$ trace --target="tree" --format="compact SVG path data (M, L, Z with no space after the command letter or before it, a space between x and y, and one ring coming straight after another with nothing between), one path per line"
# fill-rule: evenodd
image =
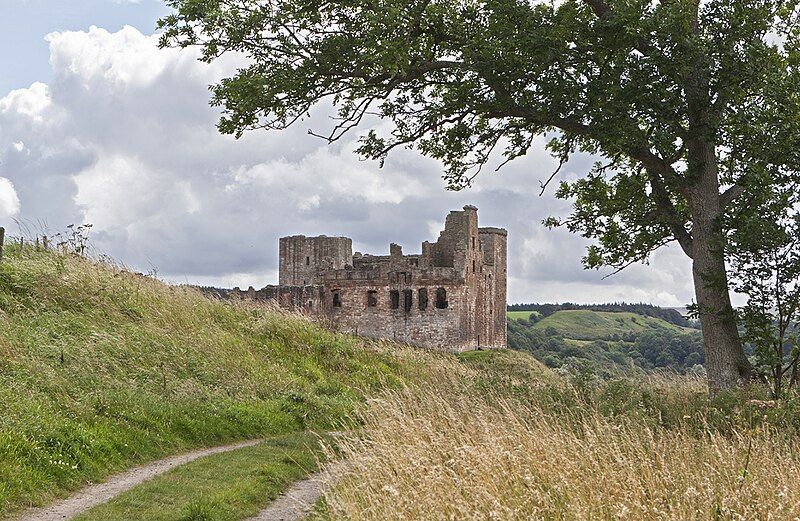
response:
M740 309L740 316L745 332L744 339L753 345L755 368L769 381L773 398L781 398L786 388L791 389L797 386L800 375L800 345L798 341L800 337L800 185L788 186L764 199L758 206L760 211L751 213L729 238L729 260L732 270L732 284L734 289L748 296L747 304Z
M730 388L749 378L753 369L743 351L729 294L724 255L729 229L747 209L751 191L767 178L774 184L797 174L799 122L796 0L663 0L659 1L575 0L548 3L531 0L167 0L175 12L161 21L162 45L201 46L203 60L210 62L229 51L248 57L250 64L212 87L212 103L223 108L219 130L238 136L250 129L284 129L305 117L313 105L327 98L337 107L338 120L321 136L332 142L373 116L392 121L393 129L384 135L370 129L362 138L357 152L382 162L395 147L411 147L445 164L445 178L453 190L468 186L497 149L506 162L525 155L536 135L549 135L549 150L563 163L577 150L603 157L580 181L561 184L556 196L575 201L570 217L546 221L594 240L583 262L589 268L609 266L619 269L646 259L657 248L674 241L692 261L693 280L706 349L710 391Z

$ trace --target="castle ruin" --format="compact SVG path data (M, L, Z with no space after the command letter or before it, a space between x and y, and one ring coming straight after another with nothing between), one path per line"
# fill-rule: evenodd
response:
M353 254L351 238L293 236L280 238L279 284L267 286L260 290L250 288L245 292L235 288L230 293L231 297L275 302L283 308L301 311L329 322L339 330L369 337L390 339L422 347L455 351L506 347L507 233L504 228L478 227L477 207L465 206L462 211L453 211L447 216L444 229L435 243L423 242L421 254L404 255L399 245L391 243L389 255Z

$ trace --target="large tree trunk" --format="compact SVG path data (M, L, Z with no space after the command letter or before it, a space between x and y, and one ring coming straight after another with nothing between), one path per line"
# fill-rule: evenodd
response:
M696 178L689 197L689 203L693 224L693 278L705 349L709 389L712 395L724 390L733 388L748 380L752 373L752 367L744 352L738 330L735 314L731 303L724 257L724 237L721 230L722 209L719 198L719 184L716 157L714 147L699 140L690 144L690 159Z
M699 241L696 233L694 240L693 276L695 288L696 301L698 306L705 350L709 389L712 396L722 390L733 388L751 378L752 368L743 349L729 295L727 277L722 257L708 250L703 240Z

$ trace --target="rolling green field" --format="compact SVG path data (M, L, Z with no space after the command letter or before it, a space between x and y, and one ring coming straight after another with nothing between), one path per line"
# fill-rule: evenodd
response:
M530 316L532 314L538 315L538 312L534 311L507 311L507 315L508 319L515 320L523 319L527 320Z
M235 521L252 514L296 480L314 470L325 453L347 458L346 474L325 497L322 519L466 519L476 511L486 518L580 518L620 517L606 507L624 501L629 517L646 518L656 506L674 519L798 517L800 501L796 444L799 427L795 401L761 409L762 394L733 396L711 403L702 380L690 376L589 381L550 371L527 354L506 350L469 352L453 356L329 332L301 318L270 309L212 301L192 289L172 287L111 265L15 245L6 250L0 277L0 519L30 505L40 505L131 466L186 450L244 439L267 438L262 444L197 460L143 483L80 519L161 519ZM612 357L622 353L577 336L682 328L628 313L560 311L533 327L517 322L523 331L551 342L539 327L569 330L572 351L599 350ZM312 431L345 430L323 453ZM742 469L752 450L752 465L745 481Z
M609 312L585 310L562 310L542 319L535 324L534 328L542 330L552 328L565 338L577 340L591 340L606 339L614 335L622 336L626 334L650 331L663 331L684 332L686 329L657 318L645 316L629 312ZM529 312L511 312L515 313L531 313Z
M664 319L628 311L601 311L580 309L576 310L559 310L538 320L531 321L522 315L532 313L528 311L509 312L508 331L509 347L531 354L550 368L565 368L569 371L595 374L607 377L634 372L666 369L679 372L697 371L704 361L702 338L698 330L677 325Z

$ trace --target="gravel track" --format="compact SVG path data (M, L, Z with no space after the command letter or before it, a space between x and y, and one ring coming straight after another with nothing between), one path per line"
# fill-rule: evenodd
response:
M156 461L113 476L103 483L91 485L85 488L68 498L46 507L31 509L12 519L16 521L61 521L70 519L96 506L106 502L118 495L154 477L164 473L176 467L206 456L227 452L255 445L263 441L259 439L247 441L221 446L198 450Z

